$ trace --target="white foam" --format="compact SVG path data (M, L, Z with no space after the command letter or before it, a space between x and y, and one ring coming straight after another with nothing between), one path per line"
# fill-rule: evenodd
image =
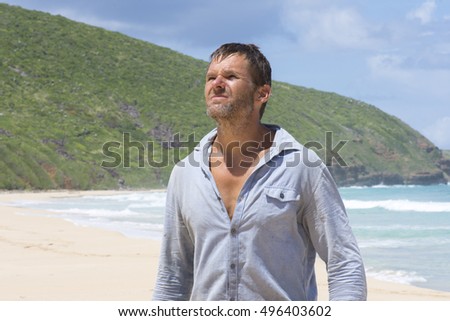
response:
M104 229L118 232L128 237L146 238L159 239L162 237L163 228L163 224L145 223L141 223L129 221L109 221L94 219L87 220L85 219L80 219L80 217L70 217L65 219L75 225L86 227L96 227Z
M388 239L372 239L370 240L359 240L358 244L361 249L366 248L387 249L392 249L409 247L413 247L417 246L417 243L410 240Z
M362 209L383 208L392 211L403 211L426 212L450 212L450 202L425 202L411 201L406 199L398 200L384 200L372 201L352 200L344 199L344 203L347 209Z
M404 231L450 231L450 226L446 225L428 225L430 226L422 225L409 225L406 223L403 225L396 224L392 225L359 225L355 224L351 226L355 229L367 230L378 231L395 231L399 230Z
M349 189L382 189L387 188L385 189L392 188L414 188L420 186L418 185L388 185L380 184L378 185L373 185L369 186L365 185L361 186L353 186L341 187L338 189L344 189L342 190Z
M95 217L126 217L142 215L140 213L132 211L128 209L120 210L114 210L94 209L72 208L66 209L48 210L55 213L64 214L73 214L82 216Z
M414 283L423 283L427 282L426 278L413 271L395 270L379 270L379 271L369 268L366 271L366 275L375 279L391 282L405 284L410 285Z
M136 202L144 204L150 204L153 206L165 206L166 192L150 192L146 193L134 193L113 195L93 196L83 196L82 198L86 200L102 200L114 202L124 202L128 203L132 202Z

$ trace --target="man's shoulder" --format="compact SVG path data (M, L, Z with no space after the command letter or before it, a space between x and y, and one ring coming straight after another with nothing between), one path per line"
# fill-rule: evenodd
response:
M201 141L197 141L195 147L191 150L189 154L175 164L173 171L180 172L178 171L185 172L194 168L199 168L203 166L209 166L208 161L208 157L204 157L208 149L208 146L214 138L216 134L217 130L213 128L209 133L202 137Z
M275 148L281 153L288 154L292 153L295 154L301 154L303 159L306 161L307 165L311 162L316 164L322 161L315 151L308 147L315 147L315 145L309 142L304 145L300 142L285 129L278 127L276 136L273 146Z

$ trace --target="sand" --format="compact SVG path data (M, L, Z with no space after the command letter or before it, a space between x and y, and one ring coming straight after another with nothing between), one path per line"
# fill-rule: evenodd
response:
M153 240L128 238L118 233L90 227L77 226L60 218L54 214L50 217L40 215L44 212L9 206L8 203L17 200L33 200L57 197L76 197L89 194L111 195L125 192L101 191L80 192L64 191L35 193L16 193L4 192L0 193L0 252L2 256L0 267L0 301L27 300L56 301L60 300L131 301L143 301L150 300L155 282L160 242ZM405 285L381 281L368 278L369 293L368 299L379 301L407 301L450 300L450 293L437 291ZM319 261L316 267L318 276L319 300L328 300L325 268L323 262Z

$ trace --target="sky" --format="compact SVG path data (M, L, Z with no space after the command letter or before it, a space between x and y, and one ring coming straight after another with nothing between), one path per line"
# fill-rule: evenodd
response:
M390 114L399 118L428 138L441 149L450 149L450 0L236 0L219 1L215 0L58 0L7 0L3 3L61 15L73 20L115 31L165 47L207 61L211 52L225 42L253 43L259 46L272 65L272 75L274 80L339 94L371 104Z

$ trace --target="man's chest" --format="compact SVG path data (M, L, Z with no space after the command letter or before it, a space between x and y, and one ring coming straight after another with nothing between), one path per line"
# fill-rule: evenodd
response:
M225 166L219 166L213 167L211 169L212 176L214 180L229 217L232 218L234 213L237 201L240 193L245 183L251 174L252 172L251 168L243 169L239 171L231 171Z

